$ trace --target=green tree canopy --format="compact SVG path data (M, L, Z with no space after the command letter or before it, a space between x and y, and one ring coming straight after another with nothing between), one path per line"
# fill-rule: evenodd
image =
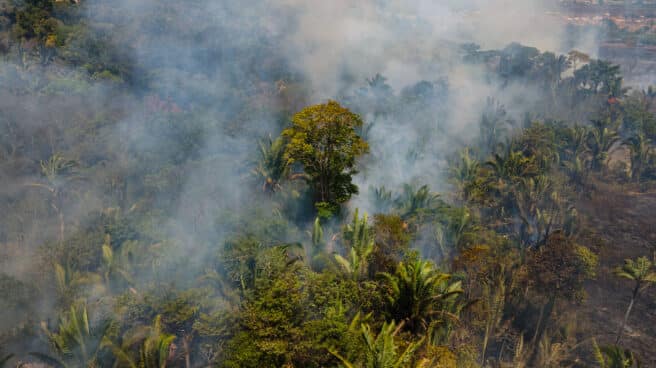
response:
M287 141L285 156L290 164L301 163L315 195L315 204L318 209L326 209L333 212L338 208L339 204L346 202L352 195L358 192L357 186L352 183L352 176L357 173L355 166L357 157L368 152L369 148L367 143L356 133L356 129L362 126L363 122L359 116L334 101L328 103L311 106L305 108L293 116L290 126L281 133Z

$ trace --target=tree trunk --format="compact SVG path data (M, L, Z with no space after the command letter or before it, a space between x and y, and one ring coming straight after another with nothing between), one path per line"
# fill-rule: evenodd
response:
M534 367L538 356L539 350L539 343L544 333L555 304L555 296L551 296L547 304L542 306L540 315L533 338L531 344L531 357L529 362L529 366Z
M190 353L191 355L190 349L190 345L191 335L187 335L183 337L183 344L185 360L185 368L189 368L191 367L190 360Z
M628 306L624 316L624 318L620 328L618 332L618 335L615 344L618 345L621 339L622 335L623 332L627 324L629 316L633 307L635 300L637 297L639 290L640 284L638 281L633 291L629 306Z
M18 62L19 66L23 69L25 69L24 55L24 51L22 43L22 40L19 40L18 43L17 47L18 55Z
M481 359L481 366L485 366L485 357L491 329L491 327L489 321L486 325L484 339L482 348Z

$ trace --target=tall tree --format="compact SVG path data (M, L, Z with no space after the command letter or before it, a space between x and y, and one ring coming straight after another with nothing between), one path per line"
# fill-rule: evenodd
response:
M354 194L359 193L356 185L352 183L352 176L357 173L355 167L357 158L369 150L368 144L356 133L356 129L362 126L363 122L359 116L333 100L327 103L307 107L292 117L291 126L283 131L282 135L287 141L285 156L290 164L300 163L308 176L307 180L314 191L316 207L332 213L336 212L340 204L345 202Z
M60 153L55 153L46 161L41 161L40 163L43 180L40 182L27 183L28 186L45 189L50 193L50 205L56 213L59 221L59 236L58 240L61 246L64 240L66 223L64 216L64 204L66 197L72 193L72 189L71 184L75 181L80 179L76 171L78 165L77 161L65 159Z

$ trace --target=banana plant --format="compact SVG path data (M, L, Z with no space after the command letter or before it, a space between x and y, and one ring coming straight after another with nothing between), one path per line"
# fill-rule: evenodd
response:
M371 227L368 223L368 217L366 213L360 219L358 210L356 208L352 223L346 226L344 233L344 239L348 249L346 257L338 254L334 254L334 258L342 273L353 280L361 280L367 276L370 257L374 250L374 244L373 231Z
M401 329L402 325L397 326L394 322L386 323L385 322L378 334L374 333L368 324L361 324L361 337L364 343L364 350L361 355L355 362L351 361L344 357L334 350L330 350L330 353L340 360L343 365L347 368L410 368L413 358L414 352L423 344L423 339L409 344L401 353L399 347L395 340L395 337Z

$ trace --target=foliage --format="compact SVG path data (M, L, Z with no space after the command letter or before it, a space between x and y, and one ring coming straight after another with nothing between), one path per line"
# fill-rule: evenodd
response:
M71 306L68 312L64 313L61 317L56 331L50 331L44 322L42 328L45 335L52 348L56 353L58 357L50 357L47 355L39 353L32 353L33 355L47 363L55 363L56 366L63 367L72 367L83 366L92 367L98 365L98 360L100 352L108 344L107 333L110 326L110 320L102 320L92 327L89 318L86 305L79 306Z
M0 145L0 310L0 344L15 355L0 355L0 365L31 364L35 357L52 367L507 367L579 366L590 362L583 344L607 326L585 313L585 289L609 290L608 266L634 250L624 248L644 241L650 218L647 211L656 174L654 88L627 90L619 66L575 51L562 55L514 43L496 51L444 43L428 70L420 59L420 73L443 70L433 81L415 81L399 90L380 72L365 80L346 54L333 91L315 90L314 77L291 61L288 47L280 47L298 24L287 21L287 7L222 2L214 7L226 16L218 20L202 0L184 2L165 0L139 5L124 1L0 0ZM633 367L646 348L636 333L627 344L636 354L618 346L634 306L656 280L652 260L644 257L628 260L614 272L630 284L624 293L631 296L615 346L593 348L600 366ZM649 41L649 30L630 31L608 25L606 30L619 39ZM594 301L612 321L622 316L596 292ZM332 94L335 100L308 106L313 97ZM603 242L621 231L627 243ZM459 92L463 79L474 83L465 94ZM358 197L358 185L367 185L370 193ZM647 205L632 209L621 208L641 200ZM442 68L447 57L458 68ZM385 55L406 51L392 47ZM321 41L309 49L323 50Z
M172 347L175 336L162 331L162 327L161 316L157 316L153 322L152 326L139 326L127 332L120 347L113 345L112 349L118 361L119 362L131 368L141 367L146 368L165 368L171 359ZM138 350L133 351L130 347L138 346Z
M597 362L600 366L600 368L626 368L641 367L640 362L636 359L634 355L630 350L624 349L618 346L611 345L607 346L599 347L594 339L593 342L594 355Z
M374 241L372 228L368 225L368 217L365 213L361 219L358 215L358 210L356 210L353 217L353 222L345 227L344 232L344 239L348 249L346 258L338 254L333 255L343 274L357 281L362 279L368 275L368 269L371 255L374 251Z
M624 318L617 337L616 344L619 344L623 332L625 328L634 303L640 292L656 282L656 271L653 270L653 264L645 257L640 257L635 260L630 259L626 259L624 265L615 269L614 271L617 276L633 281L634 285L630 302L625 313Z
M437 271L430 261L418 260L408 264L400 262L394 274L384 273L379 274L386 282L388 289L388 304L391 317L400 323L404 323L404 327L414 332L425 331L433 320L438 319L445 321L457 318L451 309L453 301L463 292L460 282L450 282L451 276Z
M357 173L355 167L357 158L368 151L368 144L356 134L355 129L361 127L363 123L360 117L332 100L327 103L308 107L295 114L292 119L291 126L283 131L282 135L287 141L284 155L290 164L297 163L301 164L315 193L315 203L321 204L325 203L332 212L336 211L337 206L345 202L354 194L358 194L358 188L352 182L352 176Z
M422 341L410 343L402 352L398 351L398 347L394 340L395 336L400 329L394 322L389 323L384 323L380 331L377 335L372 333L370 325L364 324L361 325L361 336L365 343L364 350L358 363L352 363L338 353L331 351L347 368L353 368L357 367L368 368L373 368L377 367L384 368L397 368L410 367L414 351L418 349Z
M280 138L273 140L270 136L268 140L260 142L258 152L260 156L256 166L253 170L253 174L262 182L262 190L266 191L275 192L281 188L281 183L289 174L289 168L287 160L285 158L285 150L284 141Z

